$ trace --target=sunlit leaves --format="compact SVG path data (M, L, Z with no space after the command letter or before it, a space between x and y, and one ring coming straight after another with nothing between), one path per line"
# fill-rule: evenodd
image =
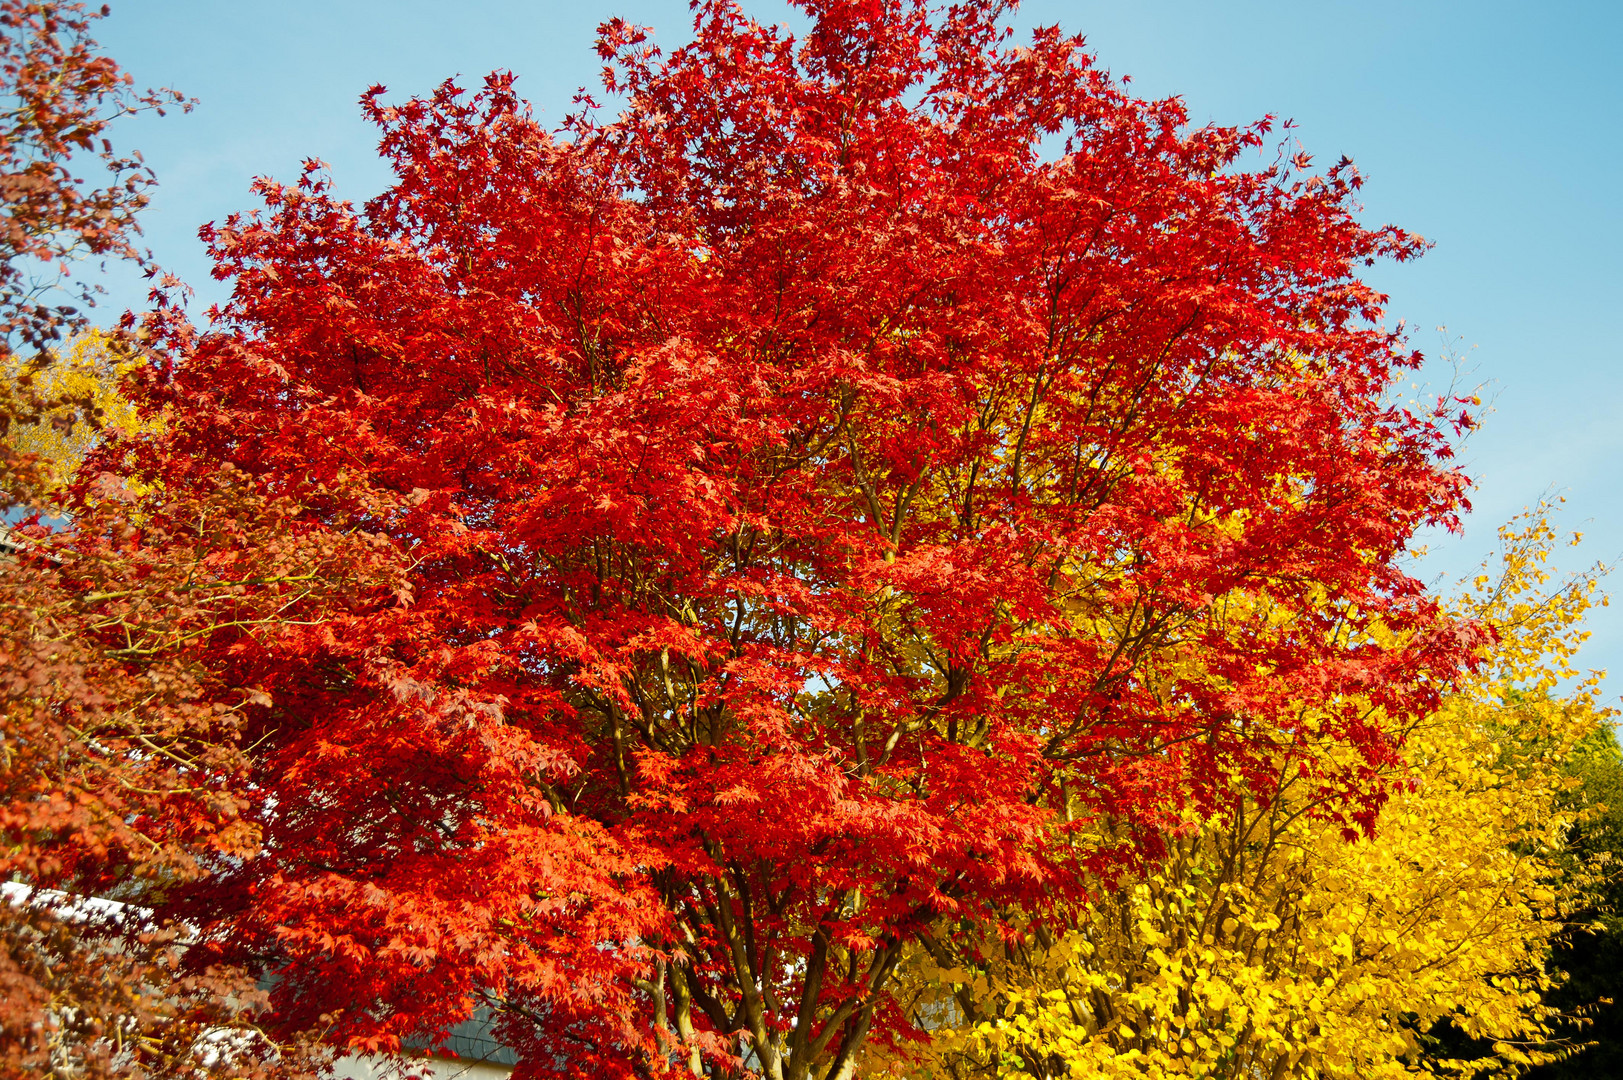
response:
M272 703L245 714L264 851L223 876L214 929L244 953L278 957L277 1021L359 1047L433 1037L484 1000L532 1074L754 1068L775 1078L849 1077L868 1041L912 1038L893 991L909 952L964 925L998 939L1012 911L1081 901L1093 880L1154 865L1198 821L1301 780L1335 835L1367 827L1391 790L1401 728L1434 711L1486 634L1441 610L1399 562L1416 528L1453 522L1465 489L1437 423L1383 403L1393 375L1418 361L1380 323L1380 298L1354 275L1370 258L1418 255L1419 238L1358 224L1349 164L1304 178L1255 156L1271 125L1192 127L1180 102L1136 100L1055 29L1013 48L993 7L808 3L811 30L799 41L720 2L698 6L695 42L662 57L623 22L604 25L600 47L624 113L579 112L548 131L499 72L471 96L449 82L421 99L363 98L396 181L363 207L338 200L317 162L292 183L260 182L265 207L204 231L233 297L201 334L164 309L146 327L167 365L143 392L171 418L162 434L106 451L176 498L231 464L259 494L298 508L288 529L304 538L367 536L396 574L392 589L330 596L308 612L316 628L209 653L224 674L263 686Z
M1267 1076L1365 1077L1515 1075L1518 1067L1571 1053L1575 1044L1554 1026L1545 961L1550 942L1607 868L1565 854L1574 818L1564 760L1579 744L1608 737L1591 682L1579 682L1559 701L1547 696L1569 665L1594 588L1593 572L1550 588L1546 568L1555 537L1545 515L1535 514L1503 532L1503 565L1478 579L1463 607L1499 634L1479 675L1435 712L1406 727L1402 764L1382 771L1400 787L1380 813L1372 837L1348 842L1308 771L1286 776L1269 803L1238 796L1215 815L1190 814L1142 876L1097 882L1092 898L1061 915L1041 912L1010 938L972 937L920 953L908 974L913 1014L935 1030L926 1049L897 1052L896 1066L917 1075L1056 1077ZM1313 756L1337 759L1345 750L1319 740ZM954 971L940 967L949 954L961 957Z

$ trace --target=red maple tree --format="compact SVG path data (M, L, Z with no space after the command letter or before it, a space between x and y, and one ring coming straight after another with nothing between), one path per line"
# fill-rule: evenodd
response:
M260 184L267 210L205 230L233 298L195 341L160 317L150 327L174 358L148 390L174 417L162 438L106 453L176 498L231 464L265 495L296 504L295 533L376 536L400 570L399 589L334 598L301 629L209 639L221 680L269 695L243 712L264 847L194 895L186 915L279 971L277 1019L365 1049L437 1034L482 1003L533 1076L754 1069L771 1078L849 1077L865 1039L916 1037L886 996L898 959L918 942L1000 923L1149 853L1186 805L1219 806L1238 783L1261 795L1310 715L1358 751L1345 773L1324 775L1353 827L1369 827L1382 796L1368 778L1398 751L1386 727L1431 706L1476 645L1398 564L1416 528L1453 522L1464 491L1437 420L1386 401L1394 377L1416 365L1359 268L1420 253L1417 236L1358 223L1350 163L1314 174L1300 157L1248 164L1271 127L1192 127L1179 100L1138 101L1053 28L1014 48L993 9L887 0L803 0L812 28L798 40L719 1L698 4L695 41L665 57L620 21L602 27L607 89L628 104L610 121L589 101L553 132L536 122L506 76L390 106L378 87L363 98L398 180L361 209L336 199L314 162L297 185Z
M136 523L105 490L117 483L103 473L86 480L72 503L73 529L53 535L34 525L11 532L12 550L0 557L0 883L0 1077L166 1078L171 1077L293 1078L312 1075L321 1058L308 1032L288 1043L264 1036L257 964L225 962L192 925L162 910L182 889L259 852L260 834L249 779L251 759L240 736L243 712L262 696L255 686L227 681L211 650L229 651L367 588L388 588L390 577L368 578L364 569L378 561L365 534L308 533L289 523L289 504L256 496L227 469L175 499L149 501ZM0 461L0 477L9 492L23 476Z

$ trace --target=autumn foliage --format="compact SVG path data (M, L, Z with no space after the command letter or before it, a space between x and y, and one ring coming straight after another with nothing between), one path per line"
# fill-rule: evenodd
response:
M17 944L47 932L85 963L124 964L123 998L105 1002L13 963L34 999L1 1016L102 1017L73 1044L92 1067L297 1072L312 1040L355 1052L430 1045L483 1009L531 1076L761 1075L776 1080L874 1075L1392 1075L1433 1060L1432 1027L1497 1042L1455 1073L1539 1054L1550 1031L1542 951L1570 904L1552 855L1564 840L1551 754L1596 729L1590 704L1514 695L1568 646L1579 599L1508 621L1545 532L1529 531L1501 592L1449 610L1403 569L1416 530L1457 523L1466 481L1448 462L1467 402L1401 405L1393 387L1419 364L1360 272L1423 251L1419 237L1359 222L1357 172L1274 149L1272 124L1194 127L1178 100L1140 101L1054 28L1017 45L991 7L807 0L799 39L719 2L697 4L694 41L665 56L619 20L600 30L610 113L585 96L556 128L540 124L506 75L393 104L380 86L362 98L396 181L362 207L338 199L316 161L295 183L259 182L264 208L203 230L232 298L199 330L161 296L139 331L103 343L136 410L97 434L78 468L52 471L11 432L7 479L72 514L61 534L35 527L5 575L5 874L20 883L128 899L144 930L74 935L41 904L4 908ZM25 428L40 436L56 414L32 392ZM79 392L94 419L127 407Z
M1436 712L1416 719L1404 732L1406 761L1386 775L1407 781L1383 810L1375 837L1348 844L1318 812L1321 796L1297 777L1286 776L1269 802L1239 796L1211 814L1192 813L1165 855L1132 880L1100 883L1084 906L1049 910L1014 933L917 949L900 979L911 1015L934 1019L929 1044L869 1053L871 1075L1037 1078L1308 1076L1333 1078L1518 1076L1526 1066L1568 1057L1583 1043L1581 1025L1558 1032L1546 959L1552 938L1577 919L1585 895L1616 868L1571 857L1568 835L1579 818L1565 761L1578 745L1612 738L1595 703L1595 680L1579 680L1558 700L1551 693L1578 674L1569 663L1585 612L1596 600L1592 573L1553 586L1548 561L1556 540L1546 515L1536 512L1502 530L1502 561L1457 603L1499 634L1492 659ZM1336 756L1344 750L1324 742L1318 752Z
M397 182L360 209L335 199L314 164L297 184L261 183L266 210L205 230L233 297L202 334L164 308L147 325L163 361L140 391L164 430L107 445L86 466L147 486L154 507L199 500L228 473L241 498L279 507L289 551L377 553L360 588L285 591L326 556L219 580L247 608L286 613L273 628L249 620L194 639L195 654L233 699L258 850L224 862L179 906L228 960L273 966L275 1023L369 1049L439 1032L483 1003L533 1075L753 1068L775 1077L850 1076L866 1046L923 1036L896 1004L899 970L915 944L991 932L1163 859L1190 819L1306 785L1334 837L1369 831L1389 793L1401 732L1436 709L1484 638L1447 613L1398 564L1416 528L1453 522L1463 497L1439 417L1390 403L1392 380L1416 364L1357 272L1371 261L1415 256L1420 239L1356 220L1357 173L1268 151L1269 126L1191 127L1180 102L1135 100L1057 30L1014 48L989 9L808 2L811 29L798 41L719 3L699 6L695 42L664 57L618 21L602 29L607 86L627 107L610 121L588 100L555 131L536 122L506 76L390 106L379 87L363 99Z
M288 506L249 495L228 469L186 496L148 504L136 524L118 499L81 492L73 535L53 542L37 527L23 529L0 577L0 712L5 738L0 794L0 873L8 883L0 912L0 1076L302 1077L304 1050L261 1031L257 967L218 959L196 927L161 910L177 891L259 851L260 825L249 812L249 757L240 736L242 713L263 695L253 686L226 682L197 645L274 632L306 603L356 589L372 551L363 537L306 537L287 531Z
M107 123L132 111L184 103L170 92L139 92L88 35L96 15L73 3L0 0L0 437L0 831L0 1077L131 1077L304 1075L307 1047L277 1042L258 1028L257 971L199 957L197 930L157 910L173 891L258 848L259 827L245 812L246 758L235 721L251 690L221 684L196 642L276 621L285 606L268 592L290 561L308 571L311 550L280 528L278 507L234 483L228 470L176 500L133 501L153 492L102 470L82 475L76 490L65 490L87 448L116 429L131 437L161 421L139 416L117 390L118 375L143 361L128 341L105 333L80 333L65 350L49 346L86 325L83 309L99 288L70 264L94 256L146 262L133 237L151 175L101 137ZM67 506L73 512L73 531L53 538L27 514ZM261 588L250 598L234 583L245 576ZM328 549L348 550L356 541L327 537ZM107 170L102 186L87 178L86 167ZM341 574L314 589L344 588Z
M0 4L0 244L0 339L8 349L37 349L60 340L64 328L83 328L84 313L77 305L92 303L99 287L94 278L72 272L72 263L85 259L146 261L136 242L136 215L146 203L153 177L138 155L118 152L106 136L106 127L118 118L138 111L190 108L190 101L172 90L137 90L130 76L100 50L91 35L94 20L106 14L60 0L3 0ZM100 183L88 178L87 167L105 171Z

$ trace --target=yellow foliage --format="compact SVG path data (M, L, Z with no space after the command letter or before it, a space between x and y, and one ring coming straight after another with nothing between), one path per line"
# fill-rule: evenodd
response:
M39 397L55 405L35 423L14 423L3 435L12 450L37 456L45 468L46 494L58 489L70 479L83 459L108 430L132 433L157 427L155 422L142 422L133 404L119 393L120 382L139 361L123 357L113 336L92 330L74 339L64 354L52 356L45 362L25 361L14 353L0 360L0 375L13 384L26 380Z
M1169 856L1141 880L1105 887L1083 908L1033 921L1023 941L962 943L929 936L905 973L916 1022L934 1036L922 1050L874 1051L864 1075L1037 1078L1290 1077L1378 1080L1387 1077L1492 1075L1562 1054L1540 995L1550 986L1543 964L1550 941L1588 883L1560 859L1572 820L1559 808L1563 757L1604 719L1593 678L1554 701L1549 692L1570 677L1584 611L1597 601L1593 572L1551 591L1547 566L1555 537L1543 508L1502 530L1501 573L1479 577L1461 606L1496 629L1500 639L1475 679L1406 735L1407 767L1384 778L1398 783L1372 838L1349 843L1317 780L1290 767L1276 799L1242 798L1222 815L1186 818L1181 834L1168 837ZM1428 1033L1445 1020L1476 1049L1474 1058L1447 1058ZM1344 748L1328 741L1314 750L1328 770L1353 764Z

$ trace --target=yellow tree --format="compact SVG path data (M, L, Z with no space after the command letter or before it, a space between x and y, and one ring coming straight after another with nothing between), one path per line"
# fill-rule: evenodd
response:
M1604 721L1593 677L1554 700L1553 689L1570 677L1584 611L1599 600L1593 572L1551 589L1548 559L1555 542L1545 507L1504 529L1501 572L1481 575L1459 603L1464 612L1495 627L1499 641L1476 676L1439 710L1405 732L1406 766L1379 777L1392 791L1373 835L1350 842L1328 777L1355 765L1333 741L1320 738L1308 766L1291 757L1271 799L1253 798L1237 775L1231 805L1208 817L1189 814L1168 838L1168 857L1129 880L1099 883L1090 903L1032 914L1028 933L1016 939L966 943L930 935L909 968L914 1021L933 1035L923 1049L877 1052L869 1067L922 1077L1378 1077L1491 1075L1571 1051L1551 1034L1544 963L1550 940L1587 881L1559 864L1572 815L1560 809L1563 755ZM1445 1021L1480 1053L1448 1058L1428 1032ZM1109 822L1094 822L1092 841L1108 840Z
M117 336L95 329L78 335L58 354L43 353L29 361L14 353L0 358L0 374L8 384L26 386L43 404L37 412L10 420L3 438L12 452L32 456L43 469L45 493L54 492L74 474L88 451L110 430L132 434L157 427L157 421L142 421L131 401L120 393L120 381L141 362L128 354Z

